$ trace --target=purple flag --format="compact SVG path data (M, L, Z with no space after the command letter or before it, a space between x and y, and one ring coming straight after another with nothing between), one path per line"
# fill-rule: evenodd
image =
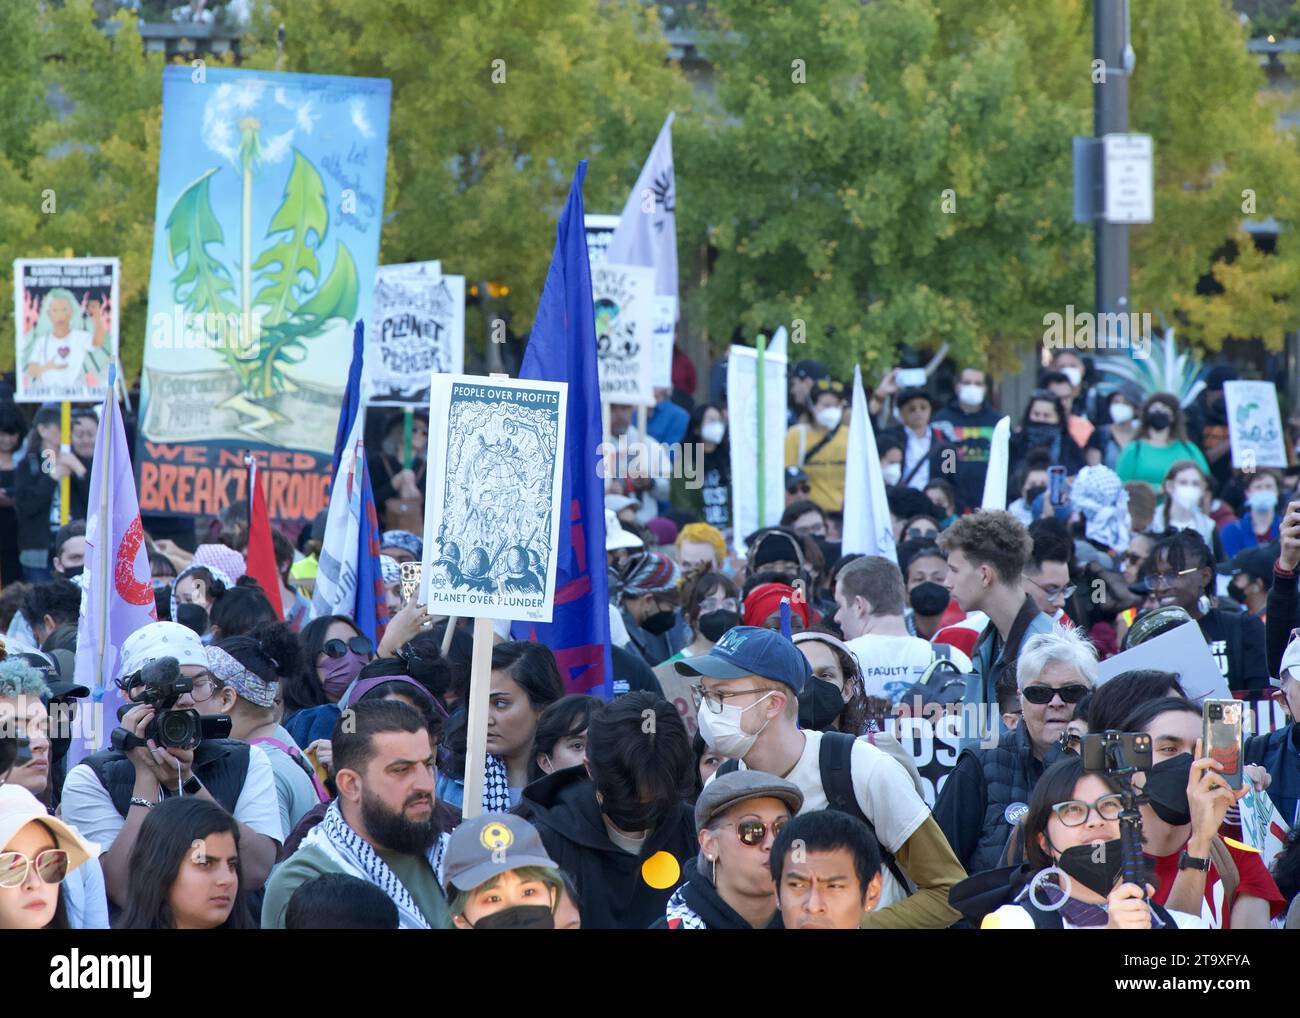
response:
M72 726L68 765L70 769L86 756L108 747L110 734L117 725L117 710L125 701L115 682L122 643L130 634L157 619L150 567L145 547L136 488L123 426L114 395L115 366L110 367L109 392L102 406L92 467L86 526L86 549L81 610L79 617L75 681L91 690L90 697L79 701L77 718Z

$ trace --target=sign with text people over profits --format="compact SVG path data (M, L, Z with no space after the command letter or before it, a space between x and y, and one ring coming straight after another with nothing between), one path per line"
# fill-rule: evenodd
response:
M368 405L427 405L429 398L428 380L432 373L457 374L464 372L465 277L442 275L440 261L378 267L371 320L366 335L363 388Z
M16 346L16 402L102 402L108 391L108 363L117 357L119 340L119 262L117 258L67 258L63 259L17 259L14 263L14 283Z
M466 617L551 622L554 602L568 384L564 383L461 375L435 375L431 379L429 473L426 502L422 596L430 613Z
M386 80L240 70L170 66L164 69L162 133L136 461L141 513L186 516L213 514L246 495L245 454L256 458L273 520L284 524L311 521L326 504L338 416L350 362L354 324L370 316L383 208L391 84Z
M1272 384L1262 381L1228 381L1223 383L1225 404L1229 430L1232 467L1250 472L1260 467L1284 468L1287 464L1283 429L1276 388Z
M595 314L601 400L605 402L649 407L656 402L653 395L656 304L654 289L656 273L652 267L619 265L600 263L591 266L593 306Z

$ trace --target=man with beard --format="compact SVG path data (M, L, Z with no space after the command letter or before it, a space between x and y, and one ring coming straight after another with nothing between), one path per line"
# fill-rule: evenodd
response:
M385 892L397 907L401 929L452 928L451 918L438 873L446 844L435 811L435 753L425 718L411 706L396 700L363 700L341 714L332 734L333 775L338 794L321 823L308 834L295 853L282 863L268 883L262 913L262 928L284 928L284 914L294 890L307 881L328 873L343 873L372 882Z

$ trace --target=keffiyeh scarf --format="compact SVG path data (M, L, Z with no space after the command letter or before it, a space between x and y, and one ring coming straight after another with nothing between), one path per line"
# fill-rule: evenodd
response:
M700 930L707 929L705 922L686 902L684 892L687 885L683 884L675 890L669 899L666 908L667 925L671 929L685 929Z
M1105 465L1084 466L1078 473L1070 491L1070 503L1085 515L1085 537L1120 554L1127 550L1131 537L1128 507L1129 497L1119 476Z
M346 871L377 886L394 902L399 914L399 927L403 929L430 929L430 924L398 877L367 843L345 822L336 799L329 806L321 823L314 827L304 840L302 845L315 845ZM443 857L447 835L441 835L429 850L428 859L441 886Z
M482 798L482 808L484 812L509 812L512 806L509 791L507 769L503 759L488 753L486 758L485 777Z

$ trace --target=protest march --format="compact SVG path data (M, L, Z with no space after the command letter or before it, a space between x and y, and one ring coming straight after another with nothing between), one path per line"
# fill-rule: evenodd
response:
M629 104L601 138L520 133L504 103L537 104L524 50L484 59L462 101L514 146L512 158L466 145L449 160L462 183L421 185L410 154L460 114L416 95L398 60L344 61L332 38L376 6L357 0L206 4L33 4L40 38L75 23L115 41L97 60L137 59L158 119L135 248L87 237L65 250L12 221L14 316L0 379L0 930L638 930L872 930L1132 929L1123 951L1143 957L1167 950L1147 930L1197 930L1194 954L1275 947L1229 931L1300 929L1300 308L1280 294L1268 313L1241 310L1231 276L1271 257L1293 275L1288 204L1266 212L1277 248L1224 255L1202 230L1158 235L1198 267L1158 291L1146 236L1183 199L1177 138L1142 135L1163 50L1141 34L1136 69L1114 62L1110 0L1078 13L1073 48L1134 82L1133 120L1075 137L1075 197L1037 205L1034 241L957 267L942 231L960 228L967 244L1019 229L959 178L997 173L1008 204L1039 183L1000 157L953 172L954 213L898 183L841 187L833 147L846 144L874 166L921 143L868 117L831 145L808 107L808 175L785 181L776 152L738 151L722 182L710 129L780 130L759 100L731 108L736 38L781 48L738 4L558 4L654 50L645 65L683 77L673 105ZM954 23L961 5L943 0L826 1L824 18L848 39ZM810 103L886 102L906 72L868 61L823 92L817 62L781 50L772 73ZM891 202L914 202L913 240L954 271L1022 277L1026 319L1003 290L964 291L893 247ZM520 233L498 243L485 223L470 255L456 204L505 174ZM1232 37L1248 72L1249 19L1219 2L1180 1L1185 31ZM806 279L791 273L783 202L825 246ZM105 987L88 942L76 941L82 954L52 962L51 988ZM752 175L779 193L765 222L720 197ZM1085 252L1082 289L1037 278L1072 243ZM194 36L146 52L154 15ZM719 90L690 93L688 60L717 68ZM1264 956L1213 970L1214 984L1258 976ZM989 147L1002 144L998 100L981 93ZM1054 3L1005 15L1011 27L1081 6ZM538 26L548 6L519 0L503 18ZM117 972L114 988L148 994L149 968ZM866 276L836 260L842 236L871 264ZM948 133L915 108L908 131ZM916 90L977 87L937 76ZM238 51L204 49L229 30ZM1114 955L1106 978L1140 966Z

